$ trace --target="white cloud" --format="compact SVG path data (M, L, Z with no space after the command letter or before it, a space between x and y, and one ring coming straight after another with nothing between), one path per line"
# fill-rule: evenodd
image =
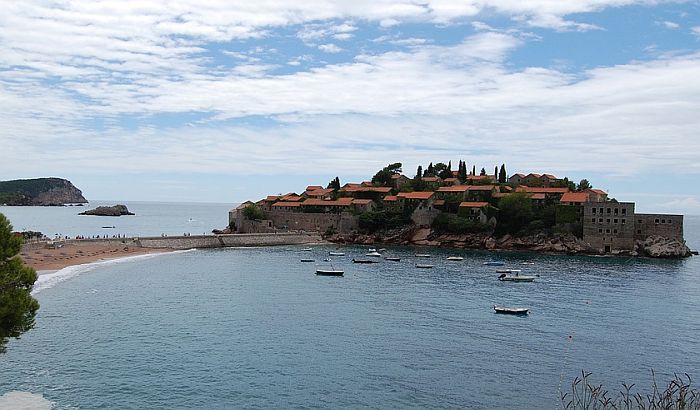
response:
M696 27L692 27L691 31L694 35L699 36L700 36L700 26L694 26Z
M341 48L334 44L328 43L330 44L323 44L318 46L318 49L324 52L329 53L338 53L342 51L342 48Z
M670 29L677 29L681 26L679 24L671 21L662 21L660 24L664 26L665 28Z

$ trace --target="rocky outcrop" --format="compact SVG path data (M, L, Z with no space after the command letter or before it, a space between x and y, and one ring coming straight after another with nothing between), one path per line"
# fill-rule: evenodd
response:
M14 206L61 206L67 204L87 203L88 201L83 197L82 192L69 181L61 178L39 178L36 179L0 181L0 204L4 204Z
M691 251L684 242L655 235L647 237L644 241L637 241L637 251L640 255L658 258L675 258L691 256Z
M113 206L100 206L94 209L85 211L78 214L81 215L106 216L111 216L134 215L134 213L129 212L128 208L124 205L118 204Z

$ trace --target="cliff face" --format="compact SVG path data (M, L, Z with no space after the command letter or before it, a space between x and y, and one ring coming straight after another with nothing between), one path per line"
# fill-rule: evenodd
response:
M70 203L87 203L88 201L83 197L82 192L69 181L64 179L56 178L39 178L35 179L4 181L0 181L0 203L8 205L43 206L62 205Z
M552 235L538 234L520 237L515 237L508 235L501 237L495 237L486 233L464 234L442 234L436 233L429 228L417 228L411 227L382 234L363 235L359 234L338 234L325 238L332 242L360 244L377 244L381 243L403 245L435 246L442 247L495 250L515 250L562 254L601 254L581 239L571 234L562 234ZM646 241L638 242L636 251L621 253L617 255L671 258L686 257L691 255L690 251L684 243L660 237L649 237Z

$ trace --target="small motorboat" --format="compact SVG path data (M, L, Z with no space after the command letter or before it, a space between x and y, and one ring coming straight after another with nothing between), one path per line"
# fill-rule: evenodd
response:
M323 276L343 276L345 271L341 270L335 270L321 269L317 269L316 271L316 275Z
M369 248L368 251L368 252L372 253L370 252L376 252L378 251L374 248Z
M522 271L519 269L497 269L496 272L499 273L511 273L518 274Z
M329 251L329 256L345 256L345 253L343 252L337 252Z
M415 254L415 257L424 258L429 258L432 256L428 254Z
M427 264L416 264L415 267L418 268L425 269L429 269L433 268L433 265Z
M312 248L302 248L301 251L305 251L309 252L307 251L312 251Z
M314 259L302 259L299 261L304 262L314 262Z
M451 256L446 258L448 259L446 260L451 261L460 261L464 260L464 258L459 256Z
M534 281L536 277L535 276L525 275L520 275L516 272L515 274L509 273L502 273L498 278L498 280L502 281L525 282L532 282Z
M400 261L400 258L398 257L385 257L384 259L388 261L396 261L396 262Z
M521 315L527 315L529 311L529 309L528 308L518 307L512 307L500 306L494 305L493 308L494 309L496 313L504 314Z
M524 265L533 265L536 263L529 261L525 261L520 264Z
M488 262L484 262L483 265L488 266L501 266L505 265L505 262L503 261L486 261Z
M381 257L381 254L375 251L374 252L370 252L365 255L365 256L374 257Z
M362 264L367 264L378 263L380 262L376 260L366 259L357 259L353 258L352 261L353 263Z

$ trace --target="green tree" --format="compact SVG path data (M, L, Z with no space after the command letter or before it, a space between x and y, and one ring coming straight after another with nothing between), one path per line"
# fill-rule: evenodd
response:
M466 162L462 161L461 160L459 165L458 172L458 178L462 184L465 182L467 178L467 167Z
M265 218L264 212L261 208L254 204L252 204L245 207L242 212L243 212L244 217L250 220L261 220Z
M327 186L327 188L333 189L334 191L338 191L340 188L340 182L339 177L336 176L336 178L330 181L330 182Z
M402 172L402 163L394 163L388 165L374 175L372 179L372 183L381 185L382 186L386 186L391 185L391 178L394 174Z
M498 182L501 183L506 183L507 181L507 172L506 174L505 164L502 164L500 170L498 174Z
M424 177L429 176L435 176L435 171L432 163L431 161L423 174Z
M485 168L482 167L482 168L479 175L481 176L485 176L487 175L486 172Z
M579 183L577 187L577 191L582 191L593 188L592 187L592 186L588 180L586 179L582 179Z
M25 266L18 255L23 240L12 233L12 227L6 217L0 213L0 352L4 352L7 341L10 337L19 338L22 333L28 331L33 327L36 312L40 305L30 294L37 277L36 272L31 267Z
M474 164L472 170L471 175L476 175L476 169Z
M499 200L498 205L499 210L496 229L497 233L502 234L508 233L511 234L516 234L528 226L534 215L533 211L532 202L528 193L522 193L518 192L502 198Z
M422 178L423 174L422 166L420 164L417 169L416 177L414 177L418 179Z

